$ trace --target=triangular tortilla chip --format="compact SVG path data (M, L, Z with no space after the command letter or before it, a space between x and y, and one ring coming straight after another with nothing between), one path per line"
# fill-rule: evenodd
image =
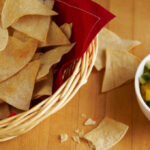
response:
M136 70L140 62L140 59L137 57L133 55L126 51L118 50L106 50L106 65L104 77L102 87L102 92L105 92L113 89L117 87L118 87L123 84L129 80L133 79L135 75Z
M24 110L28 110L30 105L30 102L31 100L34 87L35 81L36 76L39 69L40 63L40 61L37 61L37 60L30 63L25 67L18 73L7 80L1 83L0 84L0 99L1 99L7 103L19 109Z
M107 117L105 117L98 126L98 127L93 130L85 135L84 138L90 142L91 142L93 146L94 146L96 150L106 150L110 148L119 142L125 135L128 129L128 126L124 124L114 120Z
M61 24L60 28L66 36L69 40L70 39L72 34L72 23L68 24L69 23L66 23L62 25Z
M43 55L43 53L42 52L39 52L35 53L35 54L32 59L32 60L36 60L40 59L41 55Z
M0 0L0 16L2 11L3 7L3 6L5 2L5 0Z
M53 9L54 3L56 1L52 0L39 0L39 1L50 9Z
M25 34L20 32L16 30L15 30L13 34L13 38L14 37L22 41L23 42L24 42L28 41L30 37L26 35Z
M127 50L127 51L131 49L140 44L142 44L139 41L129 40L122 39L117 35L111 31L105 28L104 28L99 32L98 37L98 50L97 57L95 62L95 66L98 71L99 71L105 67L105 51L106 49L119 50Z
M16 23L12 25L13 28L31 37L43 42L46 42L47 34L48 34L49 26L51 19L51 17L47 16L38 16L32 15L34 16L29 15L31 16L25 16L19 19ZM49 8L52 9L54 5L54 0L40 0L40 2Z
M3 29L1 26L1 23L0 25L0 51L4 50L6 48L8 41L8 30L7 29Z
M49 16L45 16L33 15L34 16L29 15L27 16L25 16L21 18L14 24L12 26L14 29L19 31L29 36L42 42L45 42L47 37L48 31L49 30L50 18Z
M3 119L9 116L10 112L9 107L9 105L5 103L1 103L0 106L0 119Z
M1 16L2 18L1 17L2 21L2 24L3 28L7 28L8 27L14 23L20 18L27 15L37 15L52 16L57 14L57 13L51 10L44 5L40 2L37 0L32 0L32 3L31 0L6 0L4 4Z
M5 102L1 100L0 99L0 104Z
M40 81L35 84L35 86L33 94L33 99L40 98L42 96L50 96L52 93L53 77L53 74L51 70L50 72L47 76L47 79Z
M64 54L68 53L73 47L76 44L69 44L71 45L66 45L54 48L55 49L50 50L42 55L40 56L40 60L41 64L40 69L37 76L37 81L38 81L42 78L46 76L49 72L49 71L52 66L53 65L59 62Z
M50 24L50 25L48 33L46 42L40 43L39 47L44 47L53 46L57 46L70 44L70 42L63 32L61 30L57 25L56 23L52 21Z
M36 40L30 39L26 42L24 43L17 39L13 37L10 37L6 49L0 52L0 82L1 82L7 79L16 73L20 70L31 60L34 55L37 48L37 46L38 42Z

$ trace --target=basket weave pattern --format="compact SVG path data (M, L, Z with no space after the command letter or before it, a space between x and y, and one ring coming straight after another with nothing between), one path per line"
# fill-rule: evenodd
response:
M34 107L27 111L12 117L0 121L0 142L9 140L18 136L32 129L46 118L50 116L58 111L66 105L73 97L78 91L82 85L86 83L89 76L91 72L96 58L97 50L97 36L92 42L82 58L77 63L74 71L70 78L56 91L53 95L46 99L41 102Z

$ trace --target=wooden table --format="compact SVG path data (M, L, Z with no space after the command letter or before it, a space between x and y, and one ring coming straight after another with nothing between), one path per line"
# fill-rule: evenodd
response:
M94 68L92 73L87 84L81 88L77 95L73 99L67 106L57 113L44 121L39 125L29 132L13 140L6 142L0 144L0 150L90 150L86 143L76 144L71 140L71 136L74 135L74 130L78 128L84 129L86 133L96 126L92 126L86 127L82 125L85 119L81 117L82 112L83 113L97 121L97 124L102 120L104 116L108 116L113 118L124 123L128 124L130 128L128 132L122 141L112 148L111 150L150 150L150 124L144 116L141 111L137 103L135 96L134 88L131 82L112 91L108 93L104 94L101 93L101 85L104 71L98 73ZM120 35L121 37L126 38L140 40L143 44L133 51L142 58L145 54L141 51L145 50L150 50L150 0L97 0L102 5L118 16L108 25L108 28ZM57 136L61 133L68 133L70 139L65 143L61 144Z

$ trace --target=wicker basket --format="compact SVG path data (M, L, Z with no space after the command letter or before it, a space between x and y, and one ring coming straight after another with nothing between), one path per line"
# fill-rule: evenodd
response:
M76 94L80 87L86 83L89 76L93 67L96 58L97 48L97 36L92 42L84 55L82 59L80 59L76 66L74 71L70 78L51 96L48 98L44 100L31 109L25 112L9 118L0 121L0 142L9 140L14 138L32 129L46 118L55 113L65 106L73 97Z

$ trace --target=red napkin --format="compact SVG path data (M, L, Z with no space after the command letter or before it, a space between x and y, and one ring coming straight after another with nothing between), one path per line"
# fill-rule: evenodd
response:
M99 5L95 3L90 0L56 0L55 6L55 10L60 14L54 18L58 25L60 25L66 22L69 23L73 23L73 27L72 42L76 42L76 45L72 51L64 56L58 66L58 71L55 76L54 85L54 90L55 90L61 86L65 79L67 79L71 73L70 72L70 64L71 64L80 58L81 58L84 53L87 49L93 39L103 26L108 23L111 19L115 17L115 16ZM63 80L62 76L64 72L68 72L68 75L65 74L65 78Z
M11 117L17 115L17 113L16 112L12 112L8 117Z

